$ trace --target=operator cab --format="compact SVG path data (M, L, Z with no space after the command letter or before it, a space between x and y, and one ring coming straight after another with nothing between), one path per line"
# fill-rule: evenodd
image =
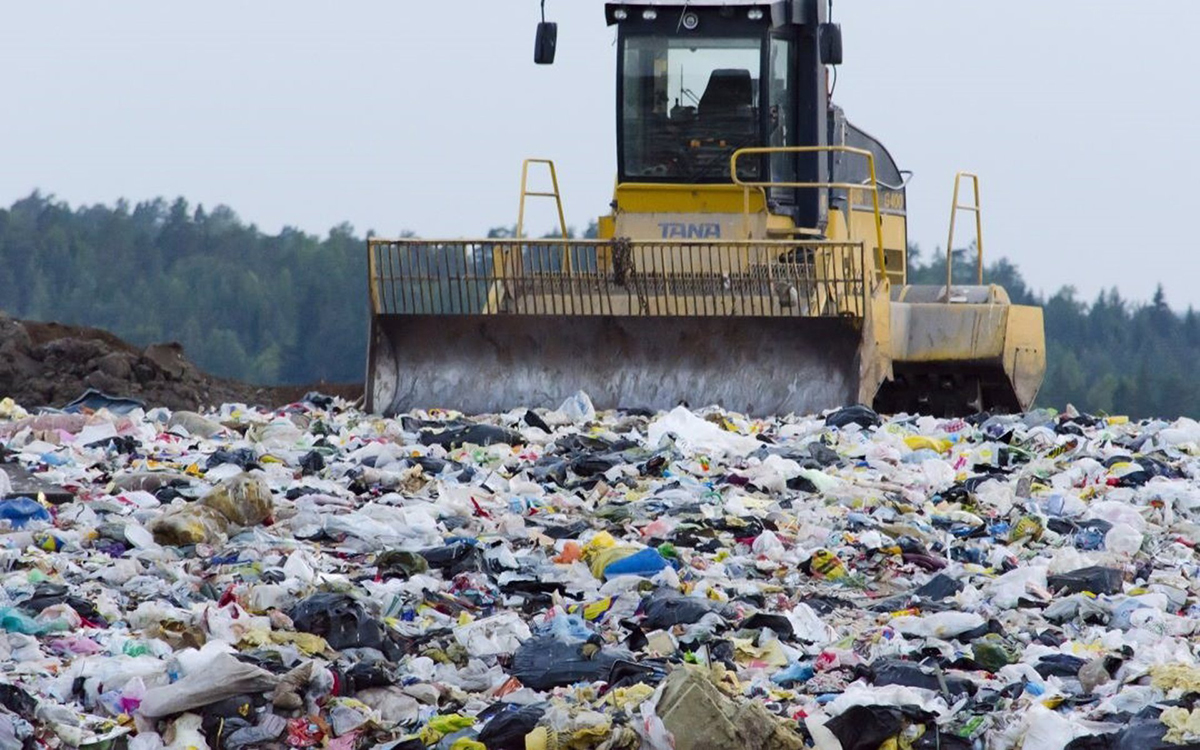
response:
M826 64L841 63L840 29L825 21L826 0L789 0L785 2L655 2L635 2L606 4L607 23L618 28L617 132L619 180L624 183L730 184L730 157L740 148L771 146L827 145L829 139ZM739 158L739 179L756 182L828 182L829 158L813 153ZM771 189L772 210L793 216L799 226L824 226L828 203L817 190Z

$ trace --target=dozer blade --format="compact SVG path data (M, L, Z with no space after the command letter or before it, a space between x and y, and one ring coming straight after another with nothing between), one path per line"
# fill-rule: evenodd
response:
M863 383L879 373L877 347L864 346L870 315L861 244L783 241L646 243L625 241L370 241L372 311L366 402L369 411L392 415L416 409L441 407L472 413L501 412L524 406L555 407L575 392L586 391L597 408L670 409L684 402L695 408L715 404L750 415L809 413L871 399L879 382Z
M715 404L749 415L808 413L855 402L858 397L858 353L860 333L851 323L834 319L610 317L502 316L382 316L374 319L371 342L368 409L392 415L417 408L446 407L470 413L493 413L521 406L555 407L579 389L588 393L597 408L629 408L670 409L682 403L697 407Z

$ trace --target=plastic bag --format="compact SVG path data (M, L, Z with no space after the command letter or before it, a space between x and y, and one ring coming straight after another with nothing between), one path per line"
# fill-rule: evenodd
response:
M195 504L173 508L149 526L155 543L170 546L187 546L201 544L221 544L227 539L228 521L225 516L213 508L204 505Z
M939 677L934 669L925 668L914 662L892 659L881 659L870 666L873 684L877 686L895 685L918 688L936 693L942 691L943 682L947 691L951 696L972 695L977 691L977 685L965 678L943 675Z
M945 639L953 638L986 625L986 620L978 614L966 612L947 611L921 616L902 616L893 618L889 625L907 636Z
M489 750L526 750L525 736L533 730L546 712L546 707L543 703L527 706L508 705L489 719L487 723L480 732L478 738Z
M513 655L509 673L526 686L538 690L548 690L555 687L566 686L582 682L592 682L606 680L613 665L622 660L632 659L631 654L614 650L599 650L590 643L579 643L567 644L552 636L533 637L521 645Z
M200 503L219 512L230 522L238 526L246 527L260 524L270 518L273 512L273 507L271 491L264 478L260 474L242 473L221 482L202 498Z
M1047 583L1050 589L1055 591L1064 590L1068 593L1116 594L1121 592L1124 578L1123 571L1113 568L1108 568L1097 566L1091 566L1062 574L1048 576Z
M1144 541L1144 534L1130 525L1119 522L1112 525L1111 529L1103 536L1103 545L1105 549L1124 556L1132 556L1140 550Z
M272 713L264 713L256 726L246 727L237 730L229 734L223 741L223 747L227 750L239 750L244 747L261 744L276 739L282 735L287 726L287 719Z
M900 708L891 706L854 706L825 723L824 727L834 735L841 743L843 750L876 750L902 731L905 722L903 713Z
M556 411L561 414L569 421L575 423L589 422L596 418L596 411L588 394L580 391L564 401Z
M655 548L647 548L608 563L603 568L603 577L607 579L627 575L649 578L670 566Z
M13 607L2 607L0 611L0 629L12 633L19 633L27 635L40 635L51 632L61 632L69 629L69 624L63 620L41 621L31 618L20 610Z
M455 640L473 656L478 657L514 653L520 646L521 642L531 637L531 632L519 614L512 612L505 612L498 615L472 622L454 629Z
M186 713L176 719L169 728L167 734L171 741L166 746L166 750L202 750L209 745L201 729L203 721L202 717L191 713Z
M292 608L288 613L296 629L321 636L335 649L354 648L371 648L383 650L385 646L385 631L382 623L367 613L359 603L347 595L335 593L319 593L305 599Z
M50 512L37 501L27 497L11 497L0 500L0 520L8 521L13 529L22 529L31 521L42 521L47 522L51 520Z
M279 681L276 676L265 670L240 661L228 654L221 653L213 657L207 668L190 673L172 684L148 689L138 709L140 715L150 718L162 717L200 707L244 693L252 694L265 692L274 688Z
M684 407L680 406L651 423L648 430L648 443L653 446L660 445L665 436L672 433L679 438L679 445L687 454L706 453L745 455L756 450L761 444L755 439L723 430L718 426L699 417Z
M830 427L843 428L851 424L855 424L863 428L877 427L883 422L878 414L871 408L861 405L855 405L836 410L825 417L825 424Z
M195 412L189 411L177 411L172 414L167 423L168 429L183 429L191 436L205 438L212 438L221 433L224 429L222 425Z
M720 615L725 611L724 605L705 598L693 596L685 596L669 589L661 589L644 598L639 609L644 617L641 626L647 630L668 629L677 625L697 623L706 615L713 613Z

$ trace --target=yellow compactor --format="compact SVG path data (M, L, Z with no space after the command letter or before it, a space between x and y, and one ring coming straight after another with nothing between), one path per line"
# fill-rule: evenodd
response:
M955 178L947 250L953 247L956 215L973 213L979 251L977 284L954 285L948 251L946 285L907 285L906 174L877 140L851 124L830 99L830 70L842 62L841 28L826 19L826 0L646 2L606 4L606 21L617 29L617 180L611 213L599 219L597 239L525 239L522 234L526 197L550 197L557 203L563 238L567 234L556 172L548 160L528 160L523 171L516 239L368 241L371 315L366 408L387 414L437 406L481 414L529 405L552 406L583 389L598 408L666 408L715 404L751 415L802 413L859 403L881 410L941 414L1024 410L1032 404L1044 376L1045 352L1042 310L1012 304L1002 287L984 284L978 177L964 173ZM553 61L555 26L540 25L537 62ZM551 189L529 192L530 167L548 170Z

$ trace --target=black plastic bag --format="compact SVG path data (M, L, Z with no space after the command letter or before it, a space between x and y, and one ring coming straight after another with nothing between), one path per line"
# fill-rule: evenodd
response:
M1110 595L1121 593L1124 575L1122 570L1097 566L1092 566L1057 575L1048 576L1048 586L1053 591L1065 590L1070 594L1087 592Z
M810 457L818 463L823 468L838 465L842 463L842 458L836 451L824 444L818 441L814 441L808 444L806 448Z
M465 542L460 542L442 547L421 551L420 555L425 559L429 566L442 571L445 577L451 578L465 572L479 572L484 570L485 566L483 551L476 545Z
M1084 659L1064 654L1052 654L1042 657L1034 667L1038 674L1044 678L1053 676L1071 678L1077 677L1080 669L1088 662Z
M101 624L105 622L98 611L92 603L82 598L70 594L66 585L44 582L37 585L33 594L29 599L19 603L20 608L31 612L38 613L49 607L62 603L66 603L82 617L92 622Z
M526 686L540 691L583 682L605 681L609 679L610 671L617 662L630 660L630 654L600 650L595 652L595 645L585 642L569 644L550 636L532 638L523 643L513 655L509 673Z
M315 449L305 454L300 460L299 464L302 470L303 475L309 475L318 473L325 468L325 463L323 455Z
M913 596L936 601L940 601L953 596L964 589L963 583L944 574L938 574L924 585L913 592Z
M841 428L851 424L857 424L864 428L878 427L882 422L878 414L868 406L856 405L840 409L826 416L826 425L830 427Z
M210 470L217 466L228 463L237 465L244 471L262 468L254 451L248 448L243 448L230 451L226 450L218 450L210 455L206 463L206 470Z
M524 441L520 434L507 429L491 425L471 425L466 427L445 429L439 432L427 431L421 431L419 441L423 446L438 445L448 450L458 448L466 444L472 444L484 447L496 444L521 445Z
M645 617L640 626L648 631L670 628L676 625L696 623L707 614L711 612L722 614L725 610L724 606L716 602L696 597L685 596L671 589L661 589L644 598L639 608Z
M523 418L524 423L529 426L539 429L548 434L552 434L553 431L541 417L531 410L527 410Z
M490 750L525 750L525 736L535 728L545 712L545 704L536 704L522 707L511 704L499 704L501 708L487 722L476 738Z
M790 620L782 615L758 612L743 620L739 625L740 629L755 630L766 628L772 630L782 639L789 640L794 637L794 629Z
M851 707L838 716L830 719L824 727L834 734L841 743L843 750L877 750L885 742L896 735L903 729L904 721L903 714L899 708L888 706L859 706Z
M934 670L925 668L918 663L889 658L878 660L869 667L872 683L877 686L898 685L919 688L942 693L942 682ZM979 689L976 684L965 678L943 675L946 689L952 696L972 695Z
M335 649L354 648L372 648L383 651L385 646L385 633L383 624L366 613L360 604L347 595L336 593L317 593L301 601L287 613L297 630L321 636Z

